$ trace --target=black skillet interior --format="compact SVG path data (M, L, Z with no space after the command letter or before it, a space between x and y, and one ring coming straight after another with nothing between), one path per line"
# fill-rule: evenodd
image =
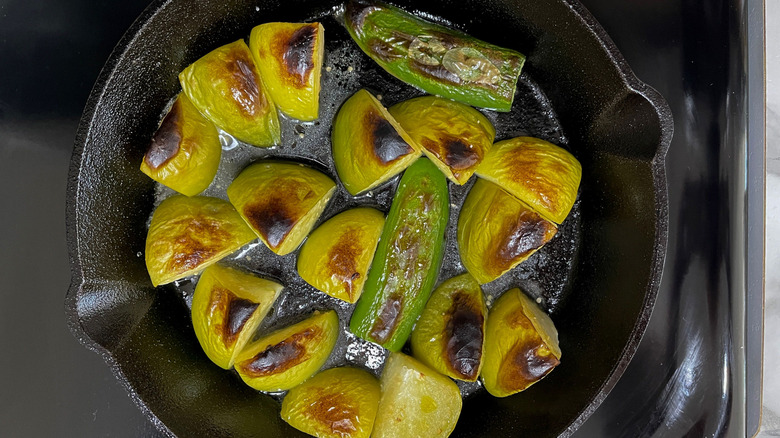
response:
M306 139L298 140L296 125L286 122L282 147L270 152L242 146L228 171L221 171L226 183L248 161L271 154L307 159L321 164L333 176L332 163L327 162L327 131L333 114L345 97L363 86L385 95L386 105L417 93L375 68L369 59L349 48L346 33L328 16L336 2L270 1L187 2L174 0L152 4L119 44L94 89L81 124L72 163L68 203L69 241L75 278L66 302L73 331L86 345L102 354L145 412L165 431L183 436L291 436L300 434L278 418L278 401L247 388L235 375L211 365L195 339L186 303L188 286L152 288L142 260L147 219L158 199L164 195L137 167L167 102L179 91L177 72L211 49L246 36L253 25L270 21L298 21L318 17L326 24L326 39L332 49L325 60L334 70L324 77L322 124L304 127ZM533 268L490 287L537 286L559 330L564 361L548 378L519 395L499 400L479 392L466 400L455 436L567 436L592 413L617 380L633 354L649 318L659 282L666 242L666 185L662 161L672 133L671 119L663 99L635 78L607 37L581 5L573 1L477 0L464 2L442 1L398 5L435 15L482 39L519 50L529 56L514 109L499 139L523 132L566 145L584 165L583 182L576 214L563 227L557 243L527 264L537 266L541 257L555 260L558 250L571 262L572 273L548 267L535 282ZM272 276L284 277L294 257L262 269ZM385 210L390 187L371 200ZM349 65L362 75L344 76ZM555 287L545 287L545 279L556 278ZM343 197L335 206L358 202ZM341 307L342 325L349 310ZM235 261L258 270L242 258ZM326 144L317 153L314 142Z

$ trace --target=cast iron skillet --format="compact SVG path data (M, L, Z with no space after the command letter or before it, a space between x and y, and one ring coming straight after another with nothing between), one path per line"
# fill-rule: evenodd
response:
M121 40L96 83L81 122L72 159L68 192L68 238L74 279L65 301L72 332L89 348L101 354L141 408L167 434L185 436L296 436L300 434L278 418L278 400L246 387L235 375L210 364L194 337L187 305L191 283L152 288L142 259L147 220L157 201L167 194L137 169L166 104L179 90L177 72L215 47L247 36L253 25L270 21L299 21L316 18L326 23L327 63L335 68L323 80L323 110L319 124L302 126L285 121L282 146L272 152L239 145L240 154L227 151L220 177L206 194L219 195L244 164L271 154L303 159L333 175L327 132L340 102L362 86L385 95L386 105L418 93L378 69L350 43L344 31L329 16L338 1L270 0L258 4L245 0L215 2L172 0L154 2ZM566 146L583 163L583 180L577 207L553 242L493 289L520 285L542 299L561 333L562 364L544 380L519 395L499 400L479 391L467 398L454 436L569 436L597 408L629 363L648 322L660 281L667 238L667 202L664 157L672 135L671 113L661 96L635 77L603 30L576 0L434 0L423 2L400 1L399 6L429 14L490 42L520 50L528 56L513 112L506 115L499 139L525 132ZM313 299L293 277L294 254L271 264L261 245L253 247L261 266L237 256L232 261L281 279L291 291L273 313L280 322L287 317L278 307L335 305L320 294ZM322 219L360 201L340 194ZM369 201L386 210L393 184ZM338 308L344 326L350 309ZM359 75L345 75L347 65L355 67ZM452 193L456 202L467 188ZM305 139L297 140L299 130L305 131ZM452 243L447 253L457 254ZM454 211L450 227L458 220Z

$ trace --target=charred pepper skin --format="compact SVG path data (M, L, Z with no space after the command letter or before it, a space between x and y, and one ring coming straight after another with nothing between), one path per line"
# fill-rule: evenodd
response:
M415 322L423 310L438 276L443 256L444 235L449 215L449 198L446 178L429 159L421 158L406 170L401 180L386 221L374 259L361 297L351 318L350 329L355 335L380 345L391 351L399 351L410 335Z
M515 50L500 47L474 38L466 34L416 17L396 7L370 0L353 0L347 3L344 18L346 28L361 49L384 69L397 78L426 92L458 101L470 105L505 112L511 109L517 81L526 57Z

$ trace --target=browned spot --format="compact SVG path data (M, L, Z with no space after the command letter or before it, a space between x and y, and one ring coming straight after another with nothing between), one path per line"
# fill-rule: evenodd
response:
M253 377L261 377L270 375L279 374L307 360L310 355L307 350L316 348L322 333L321 327L314 326L306 329L293 335L278 343L268 347L251 358L243 362L242 367L245 373Z
M352 0L347 2L345 13L345 20L348 26L350 27L359 35L363 33L363 27L365 18L371 13L382 8L375 6L364 0Z
M392 37L387 41L377 38L373 38L366 43L370 52L380 59L385 62L392 62L402 57L403 53L399 48L394 45L395 41ZM401 44L405 43L408 47L408 42L402 40Z
M316 24L309 24L298 29L290 34L281 34L277 36L274 46L278 47L280 54L288 74L287 78L289 83L297 88L304 88L315 66L314 54L316 42L316 36L318 28Z
M166 272L183 272L195 269L215 256L225 248L221 245L233 238L229 232L221 228L221 222L204 217L192 217L172 222L169 228L185 230L177 236L171 236L173 257L169 260Z
M479 153L475 149L475 148L459 139L447 138L444 143L445 157L444 161L450 168L460 170L467 169L479 163L481 158Z
M263 114L268 104L264 94L260 91L259 84L259 79L255 72L254 65L248 53L244 50L240 50L236 48L226 55L226 61L224 67L221 71L224 72L224 78L225 82L229 88L230 95L242 113L248 117L255 117Z
M373 152L375 156L382 165L386 165L404 156L414 152L413 148L402 138L390 122L377 112L373 110L367 112L363 123L369 136L369 140L373 146Z
M371 329L370 336L372 340L380 344L389 340L394 333L397 326L400 322L404 304L403 296L399 292L390 296L385 302L380 312Z
M476 148L460 139L446 135L442 135L437 141L426 137L421 139L422 145L450 168L454 171L459 170L465 170L474 166L480 162L482 158Z
M363 238L363 234L361 228L350 228L347 232L343 233L329 251L327 258L328 271L340 281L344 286L350 301L353 297L354 282L361 277L357 269L358 260L364 250L361 244Z
M554 224L544 219L536 213L527 209L522 211L516 216L506 217L501 227L496 246L497 250L493 254L493 263L489 264L494 267L497 272L503 272L511 267L515 261L525 258L549 241L558 232Z
M509 390L523 390L546 375L561 362L554 356L545 345L528 318L518 309L511 317L511 327L525 331L523 338L513 345L506 355L499 372L498 381L501 386Z
M463 80L455 74L448 70L442 65L429 65L418 62L410 58L409 61L409 65L411 70L415 71L423 76L430 78L438 82L442 82L451 85L462 85ZM469 84L472 85L477 85L475 84Z
M254 204L248 204L244 209L244 214L254 229L261 233L269 246L275 249L279 247L283 240L292 229L299 217L293 215L289 210L289 201L271 195L270 199L263 200Z
M272 249L277 249L304 213L304 209L310 204L301 202L316 196L309 186L294 180L280 180L274 186L271 192L265 190L256 202L247 204L243 209L243 213L254 229L262 235Z
M350 398L339 392L329 392L317 391L319 393L310 397L313 401L304 406L307 417L314 420L330 429L331 433L341 436L350 436L358 430L359 414L357 407Z
M212 290L211 308L209 313L219 313L224 315L223 323L215 326L215 330L220 333L224 343L227 346L232 346L237 339L240 332L259 305L259 303L255 303L250 300L237 297L233 293L226 289L215 286Z
M177 155L179 151L182 135L182 106L179 99L177 99L153 136L150 146L144 157L144 161L151 169L155 170L161 167Z
M482 356L482 348L484 335L483 330L484 318L478 304L466 293L459 291L454 294L452 303L445 316L446 320L444 338L445 356L451 369L462 378L473 381L477 377Z

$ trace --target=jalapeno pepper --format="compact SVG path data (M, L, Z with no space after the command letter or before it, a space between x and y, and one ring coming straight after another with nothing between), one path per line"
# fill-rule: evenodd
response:
M345 13L345 24L349 32L360 48L389 73L401 80L432 94L453 99L470 105L509 112L515 93L516 83L525 60L521 53L479 40L468 35L416 17L398 8L370 0L354 0L348 3Z
M443 254L444 236L449 214L449 200L446 178L429 159L421 158L406 170L401 180L385 223L378 247L361 297L352 316L350 328L353 333L362 338L377 343L392 351L399 351L412 331L413 325L425 306L438 276Z

